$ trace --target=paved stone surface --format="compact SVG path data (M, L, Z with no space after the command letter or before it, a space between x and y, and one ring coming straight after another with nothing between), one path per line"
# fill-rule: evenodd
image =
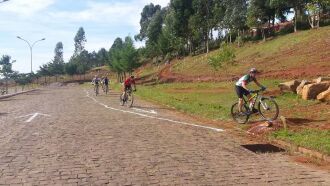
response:
M248 185L330 185L330 172L319 171L290 161L286 155L281 153L267 154L255 154L241 147L242 143L225 132L221 132L190 126L185 126L169 122L108 109L87 97L82 88L76 87L67 88L49 89L18 96L0 101L0 185L237 185L241 184ZM136 105L144 105L138 108L151 109L158 111L157 117L164 117L184 122L187 118L180 118L173 113L146 103L137 101ZM113 93L108 96L93 97L99 102L115 108L131 111L131 109L118 106L118 94ZM51 117L38 116L29 123L25 122L28 118L17 118L17 117L37 112L51 115Z

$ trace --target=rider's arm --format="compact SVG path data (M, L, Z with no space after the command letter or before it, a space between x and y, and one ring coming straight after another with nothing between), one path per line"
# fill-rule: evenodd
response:
M265 87L258 82L257 79L254 79L254 81L256 84L258 86L263 89L265 89Z

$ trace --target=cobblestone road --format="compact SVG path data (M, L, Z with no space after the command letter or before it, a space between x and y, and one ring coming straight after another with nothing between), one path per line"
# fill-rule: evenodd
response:
M147 185L236 185L240 184L257 185L330 185L330 176L329 172L313 169L293 162L284 154L279 153L267 154L256 154L241 147L242 143L227 133L191 126L187 126L167 121L105 108L104 105L129 111L133 110L118 106L118 94L113 93L107 97L103 96L89 98L81 87L72 88L46 89L0 101L0 185ZM164 109L155 107L145 102L136 102L140 109L152 109L158 112L156 116L178 121L192 122ZM31 116L23 118L18 117L39 112L50 116L37 116L30 122L26 122ZM155 114L144 114L155 116Z

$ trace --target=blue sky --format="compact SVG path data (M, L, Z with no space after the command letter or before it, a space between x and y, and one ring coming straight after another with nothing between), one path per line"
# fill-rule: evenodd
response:
M54 48L57 42L62 41L64 45L64 57L67 61L72 54L74 49L74 45L73 38L81 25L85 29L87 41L86 48L89 51L98 50L103 47L109 49L116 37L124 37L128 35L133 36L138 33L140 14L144 6L149 3L160 4L162 7L167 5L170 0L12 0L0 4L0 55L8 54L16 61L13 67L14 69L25 73L30 71L30 52L27 44L15 37L20 36L28 41L33 42L42 38L46 38L46 40L38 43L33 47L33 71L39 70L39 66L50 61L54 55ZM142 43L136 43L137 47Z

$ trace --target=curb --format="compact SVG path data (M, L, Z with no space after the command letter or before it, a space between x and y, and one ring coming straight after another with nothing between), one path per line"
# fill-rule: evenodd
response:
M309 157L313 157L330 163L330 156L326 155L314 150L306 149L308 148L298 146L284 141L278 140L272 140L272 142L286 149L288 149L295 152L299 152L305 155L308 155Z
M32 89L34 90L30 90L17 93L11 94L0 96L0 99L4 99L18 95L30 92L32 92L40 89Z

